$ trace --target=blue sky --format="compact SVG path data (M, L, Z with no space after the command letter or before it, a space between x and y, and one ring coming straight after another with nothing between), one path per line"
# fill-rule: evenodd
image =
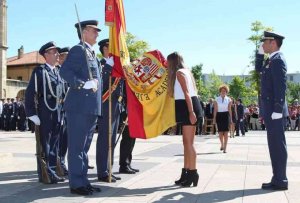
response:
M271 0L188 0L183 1L175 0L124 0L127 30L142 40L147 41L151 49L159 49L165 56L174 51L178 51L183 55L186 65L190 67L203 62L203 73L211 73L213 69L218 74L224 75L241 74L247 74L253 67L249 66L249 58L255 46L246 40L252 34L250 30L251 23L257 20L268 26L273 27L275 31L286 36L282 49L287 61L289 74L300 70L299 50L300 44L300 28L299 24L300 16L300 0L275 1ZM104 0L7 0L8 8L8 57L17 55L17 50L22 44L26 52L38 50L42 44L54 40L58 46L74 46L78 41L74 25L77 20L74 6L76 2L81 20L98 19L101 30L98 40L108 37L108 29L104 24Z

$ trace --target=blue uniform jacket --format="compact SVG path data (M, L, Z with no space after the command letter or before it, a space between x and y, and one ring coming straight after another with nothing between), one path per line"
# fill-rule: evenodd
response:
M84 47L81 43L72 47L67 57L60 70L60 73L63 79L68 83L70 87L69 91L66 96L66 99L64 105L64 109L67 111L79 113L84 114L101 115L102 88L100 72L101 72L101 68L97 59L94 55L92 51L86 46L86 54L85 52ZM96 92L91 89L84 89L83 86L86 81L90 80L90 74L89 76L88 65L91 71L93 79L96 79L98 82L98 88ZM84 55L87 54L88 61L86 61L86 56Z
M264 55L257 54L256 58L255 69L260 73L261 81L261 98L264 102L266 100L273 103L273 112L279 113L283 113L283 109L285 106L285 96L287 87L286 83L287 77L286 79L287 66L283 56L280 52L268 59L264 62Z
M56 87L62 83L62 81L59 75L55 75L51 69L51 68L46 65L47 64L43 64L41 65L36 67L33 71L27 88L25 94L25 109L27 117L33 116L34 115L38 115L38 114L35 109L35 102L34 98L35 94L35 74L36 76L37 87L38 97L38 109L47 109L46 105L44 101L44 97L46 97L46 100L50 108L54 108L56 105L57 101L55 97L53 97L48 86L48 85L47 81L45 85L46 89L46 95L44 95L43 76L43 70L45 70L48 72L51 83L52 91L53 89L55 96L56 94Z
M241 103L240 105L237 105L237 119L240 120L244 118L244 107Z

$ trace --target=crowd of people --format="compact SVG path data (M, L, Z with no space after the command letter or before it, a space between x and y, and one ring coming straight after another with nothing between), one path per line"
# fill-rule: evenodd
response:
M17 131L15 130L22 131L22 132L28 129L28 125L27 118L25 112L25 108L23 99L17 97L16 99L12 98L2 99L0 101L0 130L9 131Z
M45 44L40 48L39 52L45 59L46 63L38 66L33 70L25 95L25 106L22 100L7 99L1 103L1 129L8 130L16 130L25 131L30 125L26 124L26 117L34 124L35 128L37 147L37 169L39 182L53 184L66 181L64 177L68 176L71 193L81 195L90 195L94 192L100 192L101 188L91 185L86 172L94 166L89 166L88 152L92 142L94 132L98 131L96 150L96 159L98 180L104 182L115 182L121 178L111 173L111 169L119 124L127 121L126 94L123 79L111 76L114 60L109 54L109 39L101 40L98 44L103 57L101 60L96 57L93 48L99 33L98 22L94 20L80 22L75 24L80 43L71 48L60 48L52 41ZM229 97L229 88L226 84L219 86L219 96L204 104L198 95L195 80L191 72L184 64L182 56L176 51L167 56L168 80L168 96L175 98L175 107L176 123L180 127L182 136L184 161L180 177L174 184L186 187L197 186L199 178L197 170L197 155L194 145L195 133L200 134L207 131L202 128L210 122L213 133L218 132L221 146L220 150L227 154L228 137L243 135L250 129L254 130L267 129L269 147L271 158L279 155L282 164L273 168L276 172L270 183L262 184L262 189L287 190L287 180L285 172L287 155L283 127L284 94L285 92L284 77L280 78L282 85L280 94L274 96L264 89L270 88L266 78L262 78L262 86L263 116L266 120L260 118L261 112L257 105L244 106L241 98L234 99ZM140 171L131 167L132 155L135 139L130 137L128 129L123 134L120 149L119 173L134 174ZM271 53L280 48L276 39L282 41L284 37L265 31L263 41L264 49ZM288 108L287 122L292 130L299 129L299 104L296 102ZM258 71L267 66L257 62L256 67ZM276 150L271 144L277 144L282 153L278 155ZM109 94L111 94L111 104L107 103ZM256 59L263 61L262 55L258 55ZM68 155L67 168L65 158L68 149ZM275 102L274 108L268 103ZM277 122L276 126L270 125ZM269 100L274 97L275 101ZM264 122L268 123L266 128Z

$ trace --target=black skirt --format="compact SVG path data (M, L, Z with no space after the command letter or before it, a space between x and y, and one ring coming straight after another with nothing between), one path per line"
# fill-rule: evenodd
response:
M184 100L186 99L181 99L179 100L175 100L175 105L176 121L178 124L185 125L192 125L190 122L189 117L189 113L186 101ZM196 115L197 120L195 124L193 125L198 125L202 118L202 108L200 104L200 102L197 96L193 96L192 98L191 96L193 107L193 109Z
M226 112L217 112L216 119L217 129L218 127L218 132L225 132L229 131L229 113L228 111Z

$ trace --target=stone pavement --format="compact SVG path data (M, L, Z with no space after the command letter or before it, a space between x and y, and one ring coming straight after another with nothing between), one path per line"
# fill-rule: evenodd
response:
M266 136L266 132L260 131L249 132L245 137L238 137L229 139L228 153L224 154L219 151L220 145L217 136L197 136L195 144L198 153L197 166L200 177L197 187L183 188L174 185L174 181L180 174L183 163L183 149L180 136L162 136L148 140L138 140L135 147L132 166L142 171L134 175L117 174L123 178L116 183L97 183L96 170L89 170L91 183L101 187L102 191L91 196L83 197L70 194L67 182L53 185L44 185L37 182L34 135L30 133L11 132L9 133L0 131L0 202L6 203L39 202L86 202L90 203L99 202L125 202L199 202L203 203L218 202L232 202L255 203L262 202L283 203L287 202L292 203L300 202L300 131L286 132L289 156L287 173L289 180L289 191L265 191L260 189L262 182L268 182L271 177L271 169ZM97 135L95 134L91 149L89 153L91 164L95 166L95 143ZM118 172L119 144L117 146L113 171Z

